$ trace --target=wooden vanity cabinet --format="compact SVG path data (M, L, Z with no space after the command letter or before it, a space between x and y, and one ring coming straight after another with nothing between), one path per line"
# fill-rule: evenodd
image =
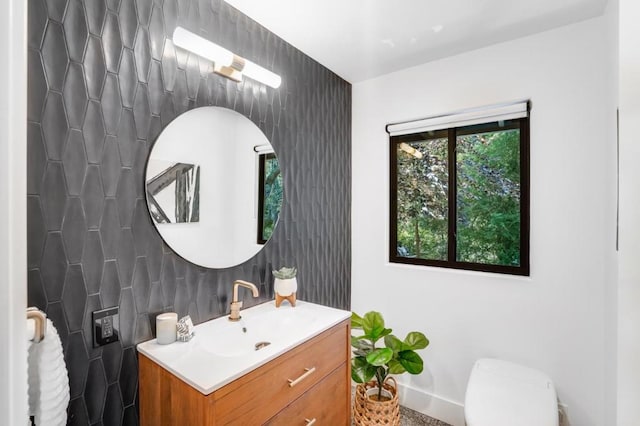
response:
M350 400L347 401L347 410L342 409L340 404L344 404L344 396L340 394L344 383L344 377L348 372L348 364L344 363L337 369L292 403L269 420L267 424L271 426L283 426L313 424L320 425L341 425L350 424Z
M139 354L139 382L140 424L144 426L173 425L199 426L238 425L249 426L265 424L274 425L350 425L350 320L346 320L303 343L208 395L204 395L142 354Z

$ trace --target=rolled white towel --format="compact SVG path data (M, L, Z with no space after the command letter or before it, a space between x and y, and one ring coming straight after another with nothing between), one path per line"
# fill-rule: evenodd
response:
M28 350L28 377L29 399L29 414L34 416L35 426L66 426L67 414L67 407L70 399L68 375L61 342L57 331L50 319L47 319L46 333L44 339L38 343L30 342Z

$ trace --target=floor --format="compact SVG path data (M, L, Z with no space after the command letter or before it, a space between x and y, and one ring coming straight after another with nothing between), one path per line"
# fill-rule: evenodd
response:
M400 410L401 416L401 426L420 426L424 425L429 426L450 426L450 425L439 420L430 417L423 414L401 406Z

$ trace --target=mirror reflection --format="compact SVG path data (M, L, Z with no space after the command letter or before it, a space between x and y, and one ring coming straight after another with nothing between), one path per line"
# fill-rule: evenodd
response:
M147 204L153 223L164 240L177 254L197 265L212 268L223 268L240 264L258 253L271 236L277 223L282 203L283 191L282 175L276 154L268 140L259 128L246 117L234 111L219 107L203 107L191 110L179 116L163 130L151 150L145 175Z
M283 195L282 178L277 158L274 153L259 154L259 196L258 205L259 209L258 216L258 235L257 240L259 244L264 244L270 237L273 232L278 218Z
M147 176L154 176L146 181L147 199L150 213L154 223L186 223L199 221L199 198L200 192L199 188L200 166L192 164L176 163L157 160L150 160L147 166Z

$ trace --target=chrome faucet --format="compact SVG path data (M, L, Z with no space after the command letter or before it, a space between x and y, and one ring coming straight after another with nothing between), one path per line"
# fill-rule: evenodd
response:
M257 287L253 284L247 281L241 280L235 280L233 286L233 298L231 303L229 319L231 321L239 321L241 318L240 313L240 309L242 306L242 301L238 301L238 288L241 286L250 289L254 298L259 296L259 291Z

